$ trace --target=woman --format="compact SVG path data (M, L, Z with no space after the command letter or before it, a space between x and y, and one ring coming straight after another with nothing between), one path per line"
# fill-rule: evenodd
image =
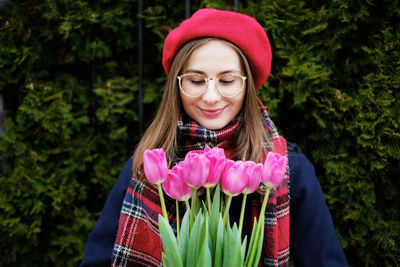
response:
M272 150L289 157L289 170L282 184L270 196L265 222L265 238L261 262L265 266L288 266L290 256L296 266L348 266L312 166L300 152L297 146L286 142L284 138L279 136L263 105L256 96L256 90L267 80L271 66L271 51L269 42L264 30L253 18L238 13L211 9L201 9L170 33L165 40L163 52L163 65L168 77L160 107L155 118L135 150L134 157L126 163L117 182L109 196L101 216L87 243L84 260L80 266L129 266L160 266L162 247L157 228L157 216L161 211L156 188L147 182L142 170L142 156L145 149L164 148L170 166L183 158L189 150L202 149L206 146L224 148L226 156L234 160L249 160L260 162L268 151ZM259 208L260 196L253 193L246 216L244 235L250 232L252 214ZM170 215L174 214L174 201L166 204L170 206ZM232 207L230 217L238 217Z

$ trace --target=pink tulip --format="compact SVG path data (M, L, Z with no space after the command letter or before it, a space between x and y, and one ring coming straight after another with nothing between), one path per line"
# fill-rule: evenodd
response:
M266 185L272 187L276 187L280 185L285 175L288 161L288 158L285 156L281 156L280 154L272 152L269 152L266 159L264 163L262 178L262 182Z
M175 165L168 173L166 180L163 182L162 187L163 188L167 195L176 200L180 201L184 201L188 200L191 196L192 192L192 188L185 183L183 179L182 166L179 165Z
M211 148L207 146L204 149L204 153L208 156L213 156L219 158L225 158L224 148L219 148L217 147Z
M261 179L263 168L263 164L260 163L256 164L255 162L251 161L247 161L244 163L247 171L247 182L242 192L244 194L250 194L256 191L259 186Z
M245 178L249 176L248 175L246 167L243 161L237 161L235 162L231 160L227 160L226 162L224 171L220 182L221 186L221 191L230 196L236 196L240 194L243 190L247 183L248 179Z
M165 153L162 149L155 149L151 150L146 150L143 154L143 162L144 172L147 178L151 183L155 184L159 184L163 182L166 178L168 173L168 169L166 160Z
M206 146L204 150L206 156L210 162L210 167L209 174L205 183L203 186L207 188L215 187L219 182L223 171L225 166L226 156L225 158L224 150L221 148L212 148L212 149L207 146Z
M186 184L194 188L198 188L204 185L209 174L210 162L206 156L205 157L204 151L200 151L192 151L188 152L183 163L183 178Z

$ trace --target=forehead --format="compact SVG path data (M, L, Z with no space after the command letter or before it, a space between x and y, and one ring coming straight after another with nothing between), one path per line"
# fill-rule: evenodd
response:
M242 66L240 57L238 53L232 46L225 42L220 40L211 40L196 49L184 64L183 71L189 70L193 70L205 72L207 74L217 74L229 70L241 72L242 70Z

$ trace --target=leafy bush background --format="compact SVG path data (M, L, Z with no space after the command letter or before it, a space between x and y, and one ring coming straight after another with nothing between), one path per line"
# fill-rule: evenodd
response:
M7 114L6 130L0 141L1 158L0 191L0 265L76 266L82 258L85 243L100 213L108 193L114 183L123 164L131 154L139 137L137 83L138 64L137 55L137 1L34 0L30 1L3 1L0 13L0 89L6 109L15 111ZM253 0L240 2L238 11L256 17L266 30L274 50L272 74L259 93L283 135L300 146L314 164L339 236L350 264L354 266L400 266L400 206L399 202L400 174L400 34L399 27L400 10L398 1L344 1ZM162 42L167 33L184 19L185 10L184 1L151 1L144 2L144 78L146 123L150 120L159 102L165 78L161 64ZM192 1L192 12L201 7L212 7L232 10L233 1L204 1Z

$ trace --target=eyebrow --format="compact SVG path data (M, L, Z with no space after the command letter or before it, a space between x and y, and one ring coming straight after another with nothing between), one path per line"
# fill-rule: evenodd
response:
M203 71L194 69L189 69L184 72L185 73L196 73L205 75L207 74ZM240 74L241 72L237 70L231 69L233 70L226 70L218 73L218 75L222 75L228 73L235 72L233 73L238 73Z

